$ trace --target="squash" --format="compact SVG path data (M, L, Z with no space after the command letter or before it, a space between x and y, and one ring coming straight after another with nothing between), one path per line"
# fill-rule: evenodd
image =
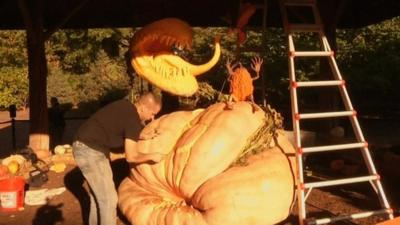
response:
M279 127L275 110L260 110L253 111L253 105L247 102L237 102L228 110L225 103L217 103L207 108L193 111L181 111L165 115L146 126L142 132L141 136L152 137L138 141L138 150L144 154L157 153L167 154L165 159L155 164L137 164L131 168L131 175L123 181L118 189L119 199L119 206L122 212L132 224L139 225L162 224L160 225L200 224L219 225L223 224L238 225L264 225L278 223L286 218L293 202L294 188L295 161L293 157L294 149Z
M20 164L15 160L13 160L9 162L7 166L10 173L14 175L15 174L19 171L20 168Z
M15 161L20 165L23 165L25 163L26 159L25 160L24 156L18 154L14 154L2 160L1 164L5 166L7 166L10 162Z
M62 145L57 145L54 149L54 153L58 155L62 155L66 153L66 148Z

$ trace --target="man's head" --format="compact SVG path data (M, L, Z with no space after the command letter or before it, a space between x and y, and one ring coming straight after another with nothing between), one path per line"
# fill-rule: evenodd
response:
M59 104L58 99L55 97L51 97L50 101L51 105L51 106L55 106Z
M161 98L153 93L151 92L146 92L139 96L135 105L137 109L140 118L143 122L146 121L154 119L154 117L161 109L162 104L161 102Z

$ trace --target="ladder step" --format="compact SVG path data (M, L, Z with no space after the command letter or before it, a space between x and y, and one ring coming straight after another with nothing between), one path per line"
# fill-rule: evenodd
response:
M317 182L305 183L304 186L306 188L314 188L330 186L347 184L354 183L369 181L375 180L379 179L377 175L370 175L368 176L354 177L350 178L340 179L324 181Z
M284 0L284 4L287 6L311 6L315 4L315 0Z
M366 147L367 144L363 142L359 142L361 143L352 143L346 144L330 145L322 146L310 147L306 147L302 148L303 153L322 152L326 151L341 150L349 149Z
M312 81L300 82L296 82L297 87L307 87L324 86L333 86L340 85L344 84L344 80L335 80L329 81L329 80L327 81Z
M294 52L290 52L290 56L297 57L328 57L334 55L334 52L332 51L292 51Z
M376 215L386 214L390 214L391 213L391 209L380 209L382 210L369 211L358 213L351 214L347 215L343 215L335 217L327 218L315 219L311 219L307 220L307 224L310 225L314 225L323 224L332 223L343 220L347 220L364 218Z
M288 27L288 31L291 32L320 32L322 30L322 26L315 24L289 24Z
M308 113L298 114L298 116L295 116L299 119L305 119L322 118L338 117L345 116L350 116L355 115L355 111L341 111L339 112L332 112L314 113Z

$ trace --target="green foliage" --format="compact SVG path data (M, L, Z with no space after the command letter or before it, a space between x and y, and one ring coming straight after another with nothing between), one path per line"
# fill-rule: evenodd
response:
M27 98L29 89L28 88L27 70L25 69L9 67L2 67L0 70L0 109L7 109L10 105L15 104L18 108L25 107L27 103Z
M48 63L48 97L56 96L62 104L68 103L74 106L89 105L94 109L102 104L125 95L130 91L136 93L140 83L138 79L131 81L127 75L124 55L129 44L129 40L133 33L133 29L91 29L87 30L61 30L52 35L46 43L46 55ZM287 40L282 28L268 28L264 36L260 29L247 29L247 41L238 46L235 34L229 28L218 27L216 28L194 28L195 33L192 50L186 54L187 59L194 64L201 64L210 59L213 52L214 40L215 36L221 36L222 57L214 68L198 78L200 82L200 91L193 96L182 100L202 106L203 102L219 100L214 96L225 97L229 90L225 65L228 58L242 63L250 72L251 58L257 55L262 56L265 61L261 71L264 75L264 84L260 78L254 82L256 102L261 96L261 87L265 88L268 103L276 108L289 104L287 56ZM352 99L359 105L385 104L390 101L392 106L400 108L398 102L400 97L396 85L400 80L400 54L400 17L361 29L349 30L338 30L337 35L338 52L337 56L339 68L347 82ZM27 68L26 36L24 31L0 31L0 107L4 108L11 104L17 104L19 108L25 106L28 97L27 70L22 68ZM300 62L296 68L297 77L301 80L313 79L319 72L319 62L310 60L306 62ZM296 49L317 49L315 36L296 36Z
M340 50L338 56L338 60L345 78L347 79L351 91L352 97L356 99L358 105L364 108L367 107L374 110L383 106L388 110L399 109L400 94L397 85L400 81L400 54L400 16L380 24L370 26L357 30L343 30L338 32L338 47Z
M26 36L24 32L20 31L11 30L9 31L0 31L0 67L10 66L11 67L21 67L27 65L27 59L26 40Z
M120 43L120 41L127 38L130 34L130 29L90 29L88 30L63 30L55 33L52 36L46 47L47 51L47 55L53 55L62 62L61 66L64 71L77 74L81 74L88 73L91 65L95 62L100 51L101 50L105 51L109 57L116 59L121 56L121 51L123 47Z
M60 68L52 67L49 72L48 81L48 97L57 97L61 103L70 103L76 107L81 104L87 104L93 111L102 104L120 98L128 93L131 85L124 66L114 60L109 58L105 51L101 50L98 55L95 61L89 68L89 72L85 74L70 74L63 72Z
M125 67L119 64L113 60L108 58L108 57L104 51L100 52L97 61L90 68L90 73L83 75L78 85L79 93L79 98L80 102L92 102L99 101L103 104L121 97L128 94L130 88L130 84L129 77L127 76Z
M126 74L125 61L123 55L126 51L127 45L127 41L131 35L131 29L92 29L88 30L66 30L55 33L47 44L47 55L49 71L48 82L48 97L56 96L61 103L68 103L75 107L83 105L93 111L103 104L121 97L127 94L130 88L130 81Z
M52 97L57 97L60 103L62 104L69 103L67 104L77 105L80 101L80 97L77 85L80 81L78 76L67 73L65 73L61 70L53 70L55 69L49 71L49 74L47 80L47 88L48 100Z

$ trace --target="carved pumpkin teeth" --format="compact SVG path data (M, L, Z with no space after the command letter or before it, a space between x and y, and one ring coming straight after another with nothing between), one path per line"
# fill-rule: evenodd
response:
M214 55L210 61L202 65L195 65L191 64L180 57L182 51L191 48L193 33L192 29L186 22L173 18L167 18L150 24L137 31L132 39L131 46L132 59L131 63L138 75L144 78L157 87L174 95L189 96L195 93L198 89L198 85L194 75L202 74L212 68L218 61L220 54L219 42L214 52ZM178 52L175 56L174 53Z

